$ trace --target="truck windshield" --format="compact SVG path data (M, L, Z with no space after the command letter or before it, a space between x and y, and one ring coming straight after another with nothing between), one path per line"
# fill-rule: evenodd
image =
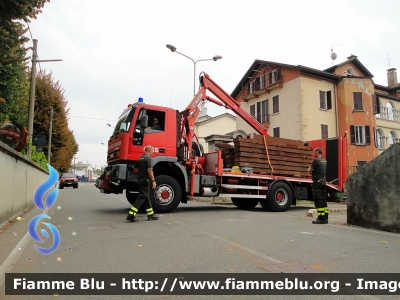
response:
M121 133L129 131L129 130L132 120L136 108L132 108L132 109L123 114L119 119L115 127L113 134L114 137L120 133Z

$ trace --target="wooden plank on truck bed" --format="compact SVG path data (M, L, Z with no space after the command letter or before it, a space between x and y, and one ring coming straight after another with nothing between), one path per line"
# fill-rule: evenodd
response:
M276 137L266 136L266 139L267 143L273 143L285 145L296 145L301 146L305 144L301 141ZM253 138L248 138L248 140L255 140L261 143L264 143L264 137L261 135L257 135L255 134Z

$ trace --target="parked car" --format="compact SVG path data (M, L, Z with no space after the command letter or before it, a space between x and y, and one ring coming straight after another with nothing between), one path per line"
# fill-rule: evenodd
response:
M77 176L73 173L63 173L60 177L59 188L62 189L65 187L71 186L74 188L78 188L78 180Z

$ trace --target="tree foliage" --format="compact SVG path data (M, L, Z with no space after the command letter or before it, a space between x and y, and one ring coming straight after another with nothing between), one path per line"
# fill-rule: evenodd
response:
M34 127L34 135L45 135L48 141L50 124L50 115L51 107L53 107L53 120L52 127L51 150L51 165L60 172L68 172L72 158L78 151L78 145L76 141L72 130L68 129L68 117L69 109L67 109L67 101L64 96L64 92L59 83L54 81L51 73L40 72L37 76L36 81L36 93ZM48 147L47 143L43 148L44 151L47 155Z
M29 19L36 18L48 0L0 0L0 98L4 99L6 103L0 103L0 123L6 121L14 121L27 128L28 119L30 76L27 69L27 49L24 45L30 40L25 35L27 30L21 21L28 23ZM51 149L51 165L60 172L68 171L72 157L78 150L78 145L72 132L68 127L68 116L67 102L64 96L64 92L58 82L54 82L52 75L40 72L36 78L36 82L34 124L33 135L44 135L49 139L50 110L53 106L54 113ZM43 146L44 153L32 150L32 159L46 169L47 144Z
M31 145L31 160L37 164L44 169L48 171L47 162L46 156L45 156L43 152L36 152L36 146L32 145ZM27 156L27 150L29 146L30 142L28 140L27 144L22 152L23 156Z
M0 97L7 102L0 104L0 122L9 121L14 121L24 126L27 126L28 97L29 95L29 83L26 79L26 54L28 49L24 45L30 40L24 36L27 30L20 21L29 22L29 18L36 18L45 4L48 0L0 0Z
M50 2L50 0L2 0L0 3L0 21L3 19L7 20L24 19L28 17L31 18L35 18L41 11L46 2Z

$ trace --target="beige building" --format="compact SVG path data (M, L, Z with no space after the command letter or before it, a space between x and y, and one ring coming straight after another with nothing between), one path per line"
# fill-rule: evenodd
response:
M210 152L215 150L213 149L209 149L208 144L205 140L206 137L214 134L219 135L224 135L231 132L236 130L236 117L230 113L226 113L213 117L208 116L206 107L202 107L202 112L199 116L195 124L195 133L203 147L205 153Z
M400 134L400 86L397 93L397 97L392 96L393 92L396 88L396 86L390 87L390 83L388 87L375 85L375 90L378 97L378 101L379 113L375 115L376 117L376 124L377 128L376 135L376 144L378 149L380 153L394 143L399 142ZM388 79L389 83L391 79L388 75ZM396 80L396 77L392 79L392 80Z
M241 102L242 107L261 123L267 127L270 135L284 138L306 140L319 139L322 135L327 138L338 136L337 113L337 108L332 100L335 95L335 83L337 76L330 73L301 66L297 66L265 61L256 60L232 93L232 97ZM237 116L236 120L237 128L242 130L249 134L255 131L244 120Z
M299 65L298 66L259 60L255 60L231 94L242 106L248 112L268 129L270 135L285 138L307 141L347 135L347 156L348 174L375 157L390 145L399 141L400 133L400 85L397 81L397 74L394 68L387 70L388 86L377 85L373 81L373 74L358 60L357 56L351 55L346 61L322 71ZM248 134L255 131L247 123L238 116L236 120L238 129L244 130Z
M93 167L89 164L85 164L81 162L77 162L79 163L73 164L71 165L70 170L78 176L82 176L90 179L91 181L94 171Z

